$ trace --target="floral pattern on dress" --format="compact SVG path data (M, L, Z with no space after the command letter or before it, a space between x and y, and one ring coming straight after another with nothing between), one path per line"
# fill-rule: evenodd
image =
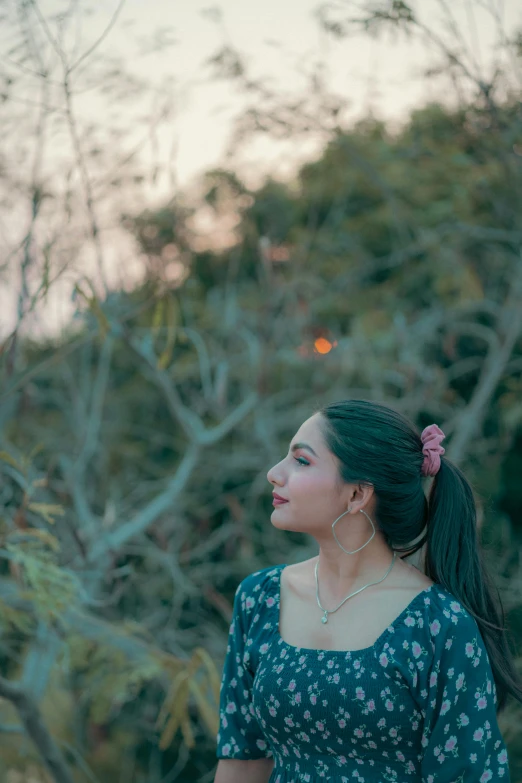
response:
M274 766L269 783L479 783L510 780L507 751L497 721L497 695L489 659L476 621L454 597L439 584L432 584L416 596L370 647L354 651L331 651L292 646L279 635L280 574L286 563L254 572L242 580L236 591L220 693L220 724L217 739L217 758L242 759L274 758Z

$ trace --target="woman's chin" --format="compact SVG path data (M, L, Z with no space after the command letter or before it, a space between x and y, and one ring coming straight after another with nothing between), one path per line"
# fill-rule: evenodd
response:
M286 520L282 518L278 515L272 513L271 518L271 522L273 526L277 528L282 530L286 530L292 532L302 532L298 528L294 528L291 522Z

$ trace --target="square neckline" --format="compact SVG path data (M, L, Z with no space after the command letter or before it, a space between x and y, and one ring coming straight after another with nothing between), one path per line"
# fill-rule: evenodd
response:
M375 641L372 645L366 647L353 650L336 650L320 648L310 648L289 644L280 634L279 628L281 605L281 573L288 564L279 565L277 577L274 581L276 585L276 590L278 599L277 604L275 633L279 643L284 645L288 648L297 652L312 653L324 653L333 654L352 655L371 654L385 640L387 636L394 632L396 627L407 612L412 611L411 606L417 602L420 597L430 593L432 589L438 585L434 582L415 595L408 604L384 630Z

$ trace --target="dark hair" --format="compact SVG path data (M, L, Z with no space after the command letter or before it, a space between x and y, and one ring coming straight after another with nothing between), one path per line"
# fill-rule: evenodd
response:
M421 471L423 460L422 443L419 431L406 417L389 407L370 401L349 399L331 403L316 409L323 417L321 429L326 445L340 462L340 482L372 484L376 499L376 521L387 543L398 552L415 553L426 543L425 573L428 577L448 590L476 620L487 650L497 691L497 712L505 706L509 694L522 703L522 682L515 667L504 627L505 619L501 599L485 566L477 531L477 513L472 488L459 468L444 456L426 498Z

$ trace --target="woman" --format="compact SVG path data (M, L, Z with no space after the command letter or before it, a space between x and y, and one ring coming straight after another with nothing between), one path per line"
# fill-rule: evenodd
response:
M317 783L324 781L351 783L468 783L509 780L508 757L496 718L509 693L522 702L522 690L505 637L502 608L496 607L478 543L475 506L470 486L459 469L444 457L443 432L434 424L420 434L405 417L384 405L351 399L320 407L298 430L286 457L267 473L274 490L273 526L306 533L317 539L319 556L297 564L271 566L246 576L237 589L221 688L216 783ZM426 575L398 555L417 551L426 542ZM427 499L423 487L424 476L434 477Z

